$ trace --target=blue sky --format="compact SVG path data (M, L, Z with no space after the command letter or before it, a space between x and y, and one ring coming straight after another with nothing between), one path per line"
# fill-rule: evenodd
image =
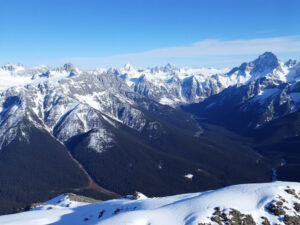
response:
M99 67L119 66L129 62L137 66L144 66L161 65L169 62L179 66L204 66L229 67L254 58L265 51L272 51L284 60L291 58L300 59L300 0L149 0L36 0L0 0L0 65L9 62L16 63L20 62L29 66L41 64L58 65L70 60L83 69L88 69Z

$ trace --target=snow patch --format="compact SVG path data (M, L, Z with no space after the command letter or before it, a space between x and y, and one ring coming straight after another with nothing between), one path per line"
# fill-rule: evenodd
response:
M111 133L104 129L101 128L96 131L97 132L92 132L90 135L90 140L88 146L90 148L94 150L99 153L101 153L110 148L113 146L113 136Z
M194 175L192 174L187 174L183 176L188 179L192 179Z

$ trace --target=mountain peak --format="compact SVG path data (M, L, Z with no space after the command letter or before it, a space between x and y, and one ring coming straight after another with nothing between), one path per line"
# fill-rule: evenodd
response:
M5 64L3 67L2 65L2 69L9 71L15 71L19 69L23 69L24 67L24 65L20 64L14 64L9 63Z
M69 75L71 76L75 75L81 72L80 71L80 70L71 63L70 62L66 63L63 65L63 67L57 69L61 71L65 71L71 74Z
M279 60L276 55L271 52L266 52L264 53L257 58L257 59L252 62L257 65L257 64L262 65L274 67L274 68L278 66L279 64Z
M127 71L129 71L135 68L128 62L128 64L127 62L124 66L124 69Z
M228 71L228 75L231 75L237 72L241 75L245 76L248 72L252 77L258 78L256 77L262 77L272 72L272 71L280 66L280 62L276 55L271 52L265 52L256 59L248 63L243 63L238 67L233 68L229 73Z
M292 67L297 64L297 61L295 60L290 59L286 62L285 63L284 65L290 68L291 67Z
M252 68L251 74L257 76L257 75L262 76L266 75L266 74L270 73L276 68L280 65L279 62L279 60L276 55L275 55L271 52L265 52L265 53L261 55L256 59L250 63L253 69Z
M171 68L169 69L176 68L175 65L174 65L170 63L166 64L165 68Z
M170 72L178 69L177 68L175 65L168 63L168 64L164 66L161 68L163 72Z
M76 70L75 66L71 63L69 61L67 64L66 62L63 66L63 69L68 72L71 72L72 70Z
M277 57L274 53L266 51L267 52L265 52L258 57L260 58L269 57L273 57L277 59Z

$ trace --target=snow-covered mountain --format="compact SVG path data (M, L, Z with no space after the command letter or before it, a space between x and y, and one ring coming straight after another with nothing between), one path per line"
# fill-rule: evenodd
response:
M266 52L254 60L248 63L244 63L239 67L233 68L232 70L226 69L202 68L177 68L169 64L163 67L157 67L145 69L139 69L127 64L123 68L117 69L110 69L109 71L121 77L135 92L150 98L156 101L173 107L200 102L213 95L217 94L231 86L240 86L263 77L279 82L293 82L299 80L299 64L294 60L290 60L285 63L281 62L272 52Z
M170 64L162 67L158 67L143 69L136 68L129 64L126 64L123 68L115 69L111 68L109 71L120 77L127 83L129 87L137 93L150 98L158 102L174 107L179 105L192 103L201 101L212 94L218 93L229 85L228 80L221 75L229 69L199 68L178 68Z
M114 143L112 135L108 130L103 128L101 121L107 121L114 126L120 123L138 131L155 129L160 125L156 122L148 120L138 107L146 109L150 106L135 103L138 97L140 100L143 96L155 101L172 106L196 102L218 92L228 86L228 81L221 83L216 81L221 75L212 75L223 71L210 68L187 69L187 68L179 69L169 64L165 67L145 69L136 69L128 64L119 69L98 69L92 72L83 72L70 63L58 68L51 68L43 65L32 68L27 68L22 65L7 64L0 69L0 119L1 123L0 130L0 147L7 145L16 137L19 124L26 119L37 127L46 130L64 144L72 137L91 131L88 147L100 152ZM27 137L23 129L22 136Z
M121 78L129 87L134 92L163 104L175 107L188 104L201 102L211 96L217 94L231 86L240 86L262 78L266 78L277 83L292 83L299 80L299 63L294 60L290 60L284 63L279 60L272 52L265 52L256 59L248 63L244 63L239 66L232 69L198 68L178 68L170 64L162 67L156 67L143 69L134 67L128 63L123 68L111 68L107 69L101 68L85 73L92 75L106 74L109 75L115 75ZM84 73L70 63L66 63L63 67L53 69L43 65L32 68L26 68L21 65L8 64L0 68L0 77L1 83L0 90L4 90L12 86L23 85L31 83L38 83L48 78L57 80L69 76Z
M273 53L266 52L255 60L248 63L244 63L239 67L234 68L226 74L229 77L235 77L244 81L231 87L214 96L207 98L204 102L187 107L187 110L195 112L200 116L207 117L210 121L220 123L227 126L231 125L231 127L240 129L247 128L257 128L273 120L281 118L300 109L300 64L293 60L290 60L285 63L281 62Z
M72 224L83 225L87 224L92 225L101 224L154 225L198 225L219 224L217 225L234 224L254 225L267 224L296 225L300 223L300 184L289 182L276 182L272 183L250 184L231 186L213 191L198 193L185 194L158 198L148 198L141 194L136 195L133 199L128 197L102 202L92 203L88 200L79 196L69 195L61 195L42 204L35 204L36 207L27 212L0 217L0 223L4 225L14 224L15 225L29 225L58 224L63 225Z
M89 148L99 152L112 145L114 141L110 132L103 127L103 121L107 121L113 126L117 127L119 123L127 126L140 132L144 129L154 129L159 125L152 121L147 120L144 114L138 109L134 100L137 96L117 77L109 74L101 75L95 75L81 72L71 64L65 64L62 68L58 68L54 70L50 70L46 67L40 67L32 69L26 69L21 66L4 66L0 72L0 77L4 76L4 79L16 80L16 83L2 83L7 85L2 91L0 98L0 119L1 123L0 132L1 137L0 142L0 148L4 145L8 145L17 135L18 124L22 124L22 121L27 120L36 127L46 130L60 141L64 143L74 136L91 131L90 135ZM26 139L25 129L22 134ZM7 88L8 85L12 87Z
M0 68L0 170L5 172L0 173L0 202L13 201L16 208L32 199L36 199L46 193L33 194L28 200L21 191L16 198L14 193L10 192L10 185L17 188L26 184L28 191L31 186L38 187L41 183L50 189L53 181L47 183L42 175L51 176L61 170L72 171L82 177L77 184L75 179L65 180L66 174L62 174L60 179L67 182L57 182L55 194L62 190L77 190L84 191L90 187L87 181L119 194L125 194L138 189L149 195L165 195L205 190L231 184L251 182L265 182L271 180L272 168L277 166L277 159L270 159L259 154L240 137L217 126L198 124L195 117L182 111L178 106L187 105L192 108L191 112L214 123L225 125L237 124L239 128L253 128L299 111L299 63L292 60L285 63L280 62L274 54L267 52L252 61L231 70L222 70L199 68L177 68L171 65L145 69L137 69L128 64L124 68L114 69L99 69L89 72L82 71L70 63L58 68L43 66L28 69L22 65L8 64ZM33 159L43 166L43 175L34 172L36 164L31 163ZM54 153L60 158L54 162L42 157ZM24 178L22 181L11 179L21 173ZM56 165L65 163L67 168L62 169ZM57 161L53 170L48 170ZM285 125L290 128L290 121ZM293 129L293 134L300 129ZM21 199L18 203L15 199Z
M81 73L80 70L70 63L67 63L62 66L64 67L55 68L51 68L45 65L42 65L31 68L27 68L21 64L16 65L12 64L7 64L1 67L0 68L0 91L3 91L10 87L19 86L23 86L27 84L34 83L38 83L44 81L49 78L58 80L68 76L72 76L72 75Z
M114 143L111 133L103 128L101 121L106 121L115 127L120 123L140 132L145 129L154 130L160 125L156 122L148 120L138 107L147 109L149 105L137 105L136 100L145 96L163 103L167 103L173 106L174 101L180 104L197 101L195 96L188 101L184 96L188 92L180 90L195 85L189 82L192 76L202 80L219 70L213 69L178 69L170 65L160 68L153 68L144 70L136 69L128 64L123 68L117 70L113 69L106 70L98 69L92 72L83 72L69 62L62 67L54 69L43 65L32 68L27 68L22 65L7 64L0 68L0 124L0 148L10 143L17 135L18 124L26 119L36 126L47 131L61 142L65 142L77 135L91 131L89 147L97 151L101 151ZM147 88L161 97L157 98L148 91L141 91L144 82L147 82L151 80ZM155 90L162 83L162 79L169 89L160 88ZM165 96L174 93L179 93L175 101L172 96ZM178 80L178 86L170 84ZM26 138L24 128L22 134Z

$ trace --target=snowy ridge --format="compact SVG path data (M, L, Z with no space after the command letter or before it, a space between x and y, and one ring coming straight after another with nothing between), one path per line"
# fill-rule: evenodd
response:
M150 98L158 102L174 107L183 104L198 102L202 100L210 94L210 92L217 93L221 88L217 80L214 76L217 74L223 74L230 69L200 68L178 68L170 64L163 67L156 67L144 69L136 68L129 64L127 64L122 68L108 70L108 73L112 73L122 78L133 91ZM214 90L210 89L214 86Z
M0 223L4 225L12 224L16 225L55 224L65 225L74 223L79 225L87 224L94 225L99 224L154 225L170 225L229 224L243 224L247 225L266 224L298 224L300 220L300 184L289 182L272 182L274 183L254 184L247 184L231 186L213 191L198 193L185 194L158 198L147 198L144 196L135 200L124 198L91 204L74 202L64 195L47 202L46 205L38 206L31 211L12 215L0 216Z
M259 106L257 113L261 113L255 121L250 121L248 126L256 127L275 119L296 111L300 109L300 63L293 60L283 63L272 53L266 52L253 61L246 63L229 71L225 69L219 70L211 68L178 68L169 64L163 67L157 67L144 69L136 68L129 64L120 69L97 69L91 72L83 72L70 63L58 68L51 68L43 65L33 68L27 68L22 65L8 64L0 68L0 136L0 149L10 143L16 136L20 126L30 126L23 121L30 121L31 125L47 131L58 140L65 143L73 137L77 135L88 133L90 137L90 142L88 146L98 152L102 152L114 145L114 137L107 126L116 127L121 124L140 132L148 128L152 129L155 121L149 121L140 108L147 110L147 105L138 105L137 100L144 97L172 107L176 107L188 104L201 102L232 87L238 88L244 86L248 89L246 93L239 93L241 100L240 111L248 111ZM224 101L211 102L205 108L212 110Z
M229 69L199 68L178 68L169 64L163 67L157 67L144 69L136 68L127 63L123 68L115 69L111 68L105 73L110 74L114 74L122 78L133 91L161 103L174 107L188 104L201 102L207 98L218 93L231 86L240 86L262 78L266 78L273 81L276 86L282 83L293 83L300 80L300 63L294 60L290 60L285 63L281 62L272 52L265 52L256 59L248 63L244 63L239 66L234 68L229 71ZM104 72L103 70L95 70Z
M217 94L230 86L238 86L246 84L254 80L265 77L272 80L277 84L285 82L292 83L300 80L300 63L294 60L289 60L283 64L272 52L265 52L256 59L248 63L244 63L239 66L232 69L198 68L178 68L170 64L162 67L156 67L143 69L134 67L128 63L123 68L100 68L85 73L91 75L96 75L101 74L118 76L128 85L131 90L158 102L174 107L182 105L200 102L212 95ZM42 82L46 80L57 80L84 73L69 62L62 67L53 69L44 65L32 68L26 68L21 65L8 64L0 68L0 82L1 80L0 91L13 86L23 86L26 84Z
M73 70L66 65L61 70L66 76L57 75L52 79L42 78L24 86L17 86L11 87L3 91L0 96L0 131L1 137L0 144L0 148L10 143L16 136L19 130L20 126L27 127L33 126L45 130L61 142L66 143L71 137L89 132L90 140L88 147L98 152L102 152L114 145L114 138L107 126L122 124L140 132L142 131L149 121L145 117L141 111L136 108L134 103L135 93L127 95L130 91L128 87L118 78L114 76L110 77L105 75L94 75L83 73L78 73L70 76ZM112 122L107 125L108 117Z
M26 138L26 129L29 130L31 125L48 132L58 140L63 143L67 143L72 137L83 134L89 134L90 141L87 147L100 153L112 147L115 142L113 134L110 131L109 125L115 127L122 124L141 133L145 129L152 130L157 129L158 123L147 119L136 104L135 100L141 98L140 94L135 94L133 89L126 84L121 78L114 73L112 73L113 69L98 69L92 72L83 72L70 63L68 63L59 68L51 68L43 65L32 68L27 68L22 65L18 65L8 64L0 68L0 134L2 138L0 140L0 149L7 145L13 141L22 127L22 135L18 138ZM170 77L178 69L170 65L157 69ZM136 71L131 65L126 65L122 71ZM212 69L200 69L208 73L216 72ZM143 106L146 110L148 106L144 104ZM154 80L159 76L154 76L152 80ZM198 69L189 69L193 71Z
M27 84L36 83L42 82L46 80L58 80L70 76L81 73L80 70L70 63L67 63L62 66L64 67L56 68L51 68L47 66L43 65L31 68L27 68L20 64L16 65L12 64L6 64L0 68L0 92L10 87L19 86L23 86Z
M244 118L239 121L240 125L239 129L252 128L257 128L269 122L283 117L300 109L299 97L300 89L300 63L294 60L290 60L285 63L281 62L273 53L267 52L248 63L244 63L227 73L227 78L232 80L231 88L226 88L220 93L214 96L209 96L200 104L198 109L202 111L206 116L211 117L212 121L217 120L222 123L225 119L220 117L220 110L226 113L227 117L226 120L230 119L231 123L237 118ZM229 126L230 124L225 124Z

